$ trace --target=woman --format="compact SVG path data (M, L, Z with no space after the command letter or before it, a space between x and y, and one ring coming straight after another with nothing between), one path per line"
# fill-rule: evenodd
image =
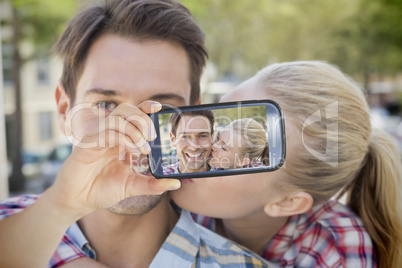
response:
M254 99L272 99L279 103L284 112L286 127L287 155L285 166L274 172L184 181L180 190L172 192L173 199L182 208L218 219L199 218L200 222L229 238L249 248L281 266L328 267L402 267L402 235L401 164L399 155L392 140L386 133L371 128L369 108L364 95L360 88L336 68L328 64L320 62L292 62L270 65L221 99L227 101ZM347 193L346 206L330 198L334 196L340 197Z
M262 125L252 118L242 118L234 121L219 132L218 133L216 138L212 145L212 150L211 157L208 163L211 167L218 169L232 169L254 167L266 165L267 167L269 164L269 147L266 133Z

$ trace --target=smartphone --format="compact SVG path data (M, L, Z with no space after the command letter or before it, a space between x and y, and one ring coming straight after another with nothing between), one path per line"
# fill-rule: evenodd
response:
M281 107L275 102L271 100L248 101L232 102L179 107L165 106L158 112L150 115L156 129L157 137L154 141L150 142L151 152L148 156L148 163L152 174L157 178L175 178L179 179L223 176L272 171L279 169L284 163L286 152L285 126Z

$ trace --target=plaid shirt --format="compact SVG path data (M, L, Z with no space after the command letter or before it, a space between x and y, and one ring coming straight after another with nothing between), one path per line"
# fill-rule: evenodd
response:
M248 165L243 167L243 168L247 168L254 167L252 168L266 167L266 165L259 159L253 159Z
M163 174L166 175L176 174L180 174L179 167L179 162L177 162L163 167ZM211 166L209 171L214 171L219 170Z
M49 262L48 267L58 267L68 262L81 257L87 257L80 248L74 242L69 236L64 236L58 247L58 250L54 254ZM18 196L5 200L0 203L0 220L4 219L12 215L21 211L34 203L40 196L34 195L21 195L23 196Z
M334 200L331 200L324 204L316 206L306 213L301 215L296 215L289 217L288 221L266 246L261 256L277 265L281 267L372 267L376 267L374 250L372 241L359 218L347 207ZM213 230L215 229L215 220L204 216L194 214L193 217L197 222L206 227Z
M163 167L163 174L165 175L178 174L181 172L178 170L179 164L179 162L177 162ZM252 168L267 167L258 159L254 159L249 165L242 167L245 168ZM215 171L224 170L221 168L210 167L210 171Z
M242 267L246 268L257 267L274 267L266 261L248 250L222 237L195 223L192 219L188 211L182 211L180 218L172 231L167 238L151 264L150 268L171 267L206 267L210 268L231 267ZM74 259L87 256L95 258L95 253L91 247L83 234L76 224L67 229L69 235L65 235L62 241L53 256L48 267L58 267ZM0 220L19 212L35 202L40 197L32 195L26 195L9 199L0 203Z
M179 164L179 162L173 164L171 164L163 167L163 174L165 175L178 174L181 172L178 170Z

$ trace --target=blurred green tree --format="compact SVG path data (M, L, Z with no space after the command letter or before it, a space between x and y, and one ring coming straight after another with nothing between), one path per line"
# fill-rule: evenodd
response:
M270 63L275 62L299 60L323 60L338 65L342 70L358 79L367 85L369 75L373 73L394 73L401 70L402 62L402 24L399 20L402 16L402 1L398 0L258 0L251 1L245 0L207 0L201 1L181 0L191 11L206 33L206 40L212 61L216 64L220 75L230 74L242 79L253 75L257 70Z
M10 190L15 191L20 191L24 189L25 178L22 173L22 160L21 156L22 146L22 120L21 97L21 69L24 63L33 57L50 55L51 47L56 40L66 22L76 10L78 1L74 0L57 1L49 0L2 0L0 1L7 2L11 5L11 10L10 19L2 22L3 26L12 28L12 36L11 40L2 40L12 44L13 50L13 83L15 90L15 112L13 120L13 129L12 133L13 143L11 147L13 151L12 156L13 169L10 178ZM34 48L31 54L22 56L21 50L21 46L24 42L32 44Z
M402 26L400 22L402 15L402 1L384 0L375 1L371 0L359 0L355 14L347 19L338 28L334 35L340 38L342 42L337 45L339 53L333 58L333 62L339 65L345 70L353 74L360 74L364 86L367 90L370 76L374 74L380 77L386 74L391 75L400 71L402 67Z

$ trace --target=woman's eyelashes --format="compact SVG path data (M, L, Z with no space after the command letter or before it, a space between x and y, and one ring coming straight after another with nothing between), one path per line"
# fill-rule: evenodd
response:
M220 140L218 135L217 138L213 141L213 145L214 145L218 148L220 148L225 151L229 150L228 149L226 145L221 141Z

